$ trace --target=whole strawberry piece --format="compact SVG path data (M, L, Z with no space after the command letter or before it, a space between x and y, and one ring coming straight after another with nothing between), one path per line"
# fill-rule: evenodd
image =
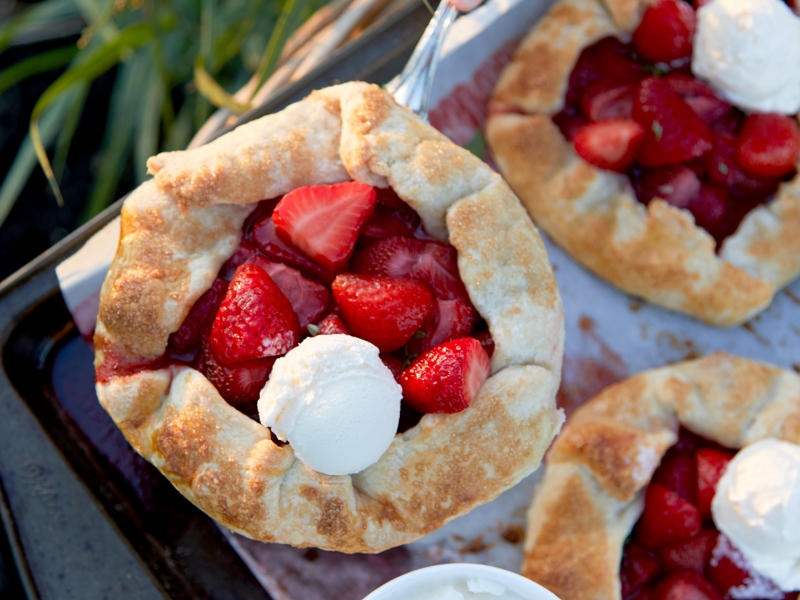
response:
M753 175L768 177L780 177L793 171L800 152L800 133L795 118L777 114L751 114L746 118L740 134L736 148L736 158L741 167Z
M194 304L178 330L169 337L169 345L180 352L191 351L201 344L203 334L210 328L218 309L226 294L228 282L219 278L214 281L211 288L204 293Z
M690 57L692 52L692 44L696 23L696 17L695 12L689 4L681 0L661 0L646 9L639 25L633 34L633 44L645 59L652 62L669 62Z
M337 276L332 285L333 296L345 321L354 335L374 344L383 352L392 352L407 342L420 327L433 306L435 300L426 285L408 279L374 276L344 274Z
M298 320L290 302L264 270L253 264L244 264L236 270L213 323L209 341L211 350L217 360L226 366L239 362L283 355L297 345L300 336Z
M713 146L713 137L706 123L683 99L672 87L668 81L654 77L648 77L640 83L634 98L633 117L647 132L637 160L642 166L656 166L679 163L698 157L712 150Z
M201 358L201 370L215 387L223 398L230 404L244 404L257 401L261 390L267 381L277 357L272 357L240 362L229 366L224 366L218 362L211 351L208 343L204 343Z
M433 348L416 359L401 375L400 382L403 389L403 398L411 407L423 413L457 413L467 408L490 373L491 361L478 340L468 337L454 340Z
M576 153L589 163L604 169L619 171L625 170L636 158L645 136L645 130L636 122L629 119L620 119L591 123L578 130L573 139Z
M333 185L317 185L298 188L285 195L277 205L272 215L277 234L282 240L298 248L313 260L329 271L335 273L342 270L353 251L361 227L374 211L376 193L370 185L358 182L347 182Z

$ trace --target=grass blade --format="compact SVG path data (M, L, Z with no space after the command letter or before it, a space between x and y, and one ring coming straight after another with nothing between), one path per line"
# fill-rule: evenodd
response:
M43 52L20 61L0 72L0 93L8 89L31 76L49 71L53 69L67 65L74 57L79 50L74 46L67 46L49 51Z
M43 143L39 126L39 119L44 111L53 101L75 85L92 81L117 63L125 53L132 51L148 41L152 35L152 30L148 23L138 23L123 30L113 41L101 44L88 54L85 59L81 59L58 78L40 97L34 107L30 123L30 135L36 155L43 170L60 205L63 205L63 200Z
M53 163L53 170L57 181L61 181L62 176L70 146L81 117L89 87L88 82L75 87L75 96L65 114L61 130L58 135Z
M134 143L134 169L137 183L143 182L147 177L146 160L157 153L159 136L160 116L164 99L163 89L159 74L152 70L143 99L143 110L137 125L136 137Z
M230 94L221 87L217 82L205 69L202 58L198 57L195 62L194 77L194 81L200 94L216 107L223 107L227 108L236 114L240 114L248 110L251 106L239 102Z
M4 50L13 42L15 38L29 32L34 29L56 22L61 22L82 16L74 0L45 0L11 19L4 26L0 27L0 51Z

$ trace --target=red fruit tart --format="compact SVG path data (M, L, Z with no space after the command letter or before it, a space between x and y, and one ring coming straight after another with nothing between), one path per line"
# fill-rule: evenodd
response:
M766 307L776 292L800 274L800 179L796 178L800 139L796 115L800 100L800 43L797 39L797 17L778 0L697 0L694 5L683 0L558 0L528 35L501 76L489 108L486 139L497 165L536 221L579 262L628 293L721 327L741 324ZM752 103L739 98L764 92ZM786 90L774 82L785 76ZM748 43L736 42L738 34Z
M800 378L796 373L718 352L708 357L645 372L606 389L573 413L549 451L544 474L529 511L523 574L550 589L563 600L724 600L797 600L800 580L800 533L794 525L800 496ZM784 570L782 585L754 567L757 562L763 570L775 572L776 565ZM739 513L754 520L736 520L728 508L738 501ZM744 555L758 557L752 564Z
M122 208L121 242L102 290L95 340L98 397L133 447L163 473L183 495L223 525L253 539L348 552L378 552L418 538L500 494L536 468L564 419L555 404L563 350L563 313L555 280L542 242L519 201L498 174L414 116L375 85L349 83L319 91L278 113L247 124L196 150L161 154L147 161L154 178L133 191ZM363 400L378 387L396 395L391 413L380 413L389 438L372 461L342 470L330 465L344 447L357 454L368 442L340 424L383 410ZM279 404L305 388L314 406ZM327 442L321 467L313 467L308 448L318 452L320 440ZM286 432L300 429L307 434L304 447ZM303 415L288 423L290 410Z

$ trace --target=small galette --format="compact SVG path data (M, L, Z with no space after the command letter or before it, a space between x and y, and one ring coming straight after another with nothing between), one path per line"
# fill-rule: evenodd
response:
M528 35L501 76L490 105L486 139L497 164L536 222L582 264L628 293L721 327L740 324L767 307L775 293L800 273L800 183L796 168L800 146L796 114L800 106L800 21L781 0L697 0L696 7L683 0L558 0Z
M274 115L246 124L200 149L156 155L147 162L154 179L137 188L124 203L120 245L103 286L95 339L98 398L132 445L196 505L226 527L254 539L349 552L376 552L412 541L493 498L535 469L564 419L555 404L563 351L563 314L557 287L542 241L513 192L490 168L418 119L375 85L350 83L322 90Z
M544 474L529 510L523 574L550 589L563 600L797 600L800 584L800 378L796 373L722 353L639 374L607 389L574 412L549 451Z

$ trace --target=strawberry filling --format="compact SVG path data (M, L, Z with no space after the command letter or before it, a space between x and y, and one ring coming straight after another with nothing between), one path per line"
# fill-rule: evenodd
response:
M577 154L596 167L627 174L639 201L646 204L656 197L693 214L696 224L712 234L718 245L735 231L748 212L773 198L781 182L793 178L800 149L800 133L795 118L777 114L746 114L720 98L710 86L694 78L690 69L696 10L684 0L661 0L647 8L628 45L614 38L605 38L583 50L569 78L564 109L552 118L565 137L573 142Z
M228 402L250 416L276 359L286 354L308 336L339 334L353 335L377 345L386 366L409 393L402 410L401 431L413 426L425 412L457 412L467 407L489 373L494 341L470 300L458 270L456 248L433 239L424 231L419 215L390 189L376 189L358 182L301 187L276 200L263 200L245 222L241 243L222 268L212 287L197 300L179 329L171 335L165 356L146 364L133 364L109 349L104 351L105 361L97 367L97 380L183 363L201 371Z
M752 569L746 559L727 537L719 532L712 521L711 504L717 484L735 453L682 429L679 440L664 456L645 493L645 507L631 537L624 547L620 570L622 600L636 599L669 600L793 600L799 592L783 593L775 583Z

